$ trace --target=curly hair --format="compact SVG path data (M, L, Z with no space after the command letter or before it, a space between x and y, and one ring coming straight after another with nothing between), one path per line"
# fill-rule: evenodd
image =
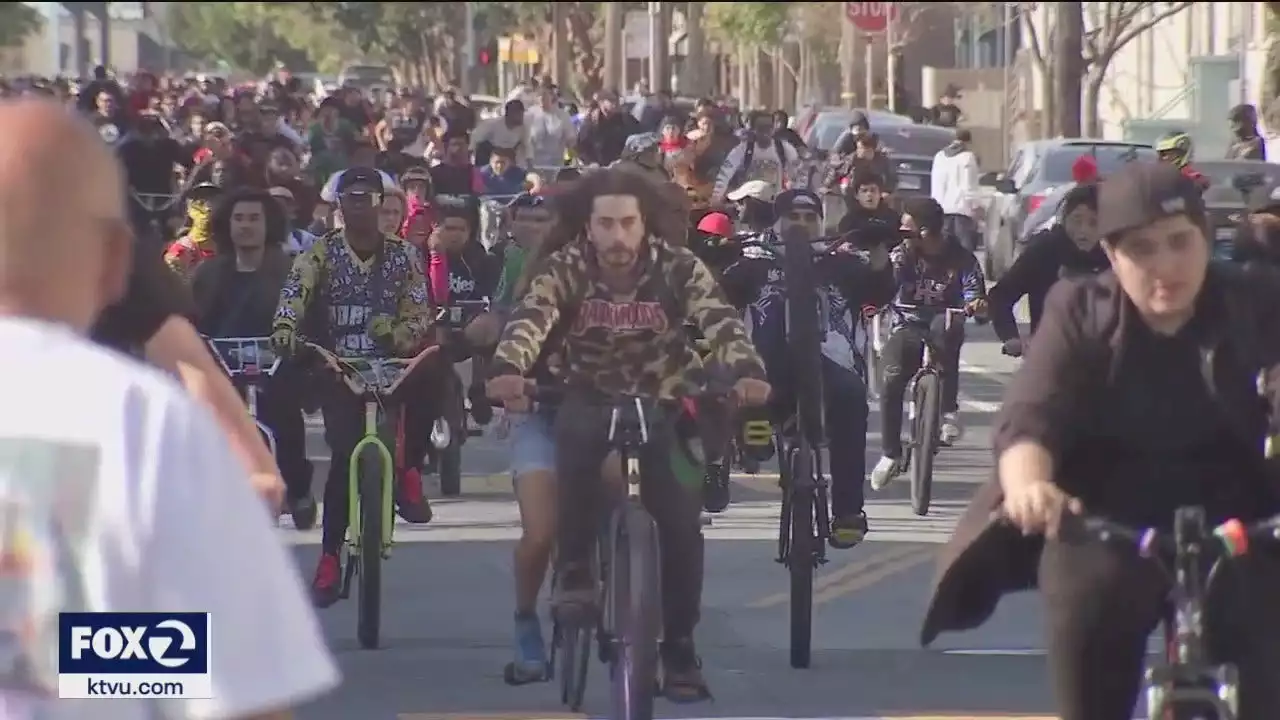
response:
M210 232L218 253L234 253L230 229L234 207L241 202L260 202L264 210L266 226L266 246L274 244L281 245L285 242L288 225L284 211L279 202L266 191L256 188L248 187L234 190L220 198L216 203L210 222Z

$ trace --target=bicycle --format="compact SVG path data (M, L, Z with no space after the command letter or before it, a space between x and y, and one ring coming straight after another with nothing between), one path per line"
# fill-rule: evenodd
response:
M942 408L941 371L938 361L940 350L952 328L954 316L967 317L968 311L963 308L945 308L941 336L931 327L923 336L922 359L919 368L908 382L905 394L908 399L908 436L904 456L904 471L909 472L912 511L918 516L927 516L931 501L934 458L941 446L940 428L943 412ZM925 310L921 306L898 304L898 308L906 310Z
M466 438L483 434L478 430L474 431L469 427L466 403L470 401L465 398L459 398L463 413L448 412L439 420L431 435L432 446L438 451L436 469L442 495L450 498L461 494L462 450ZM490 297L474 300L451 300L448 307L444 309L440 321L451 330L460 331L475 318L490 311L491 307ZM473 357L473 375L477 374Z
M278 457L276 439L273 430L259 419L259 395L266 382L275 375L283 360L271 350L269 337L218 337L202 336L214 357L244 399L249 413L273 457ZM295 528L302 530L310 530L316 522L315 504L308 504L308 512L296 512L292 514Z
M643 470L638 453L651 441L651 433L668 412L679 412L679 402L628 395L601 398L601 407L609 409L608 444L619 454L624 473L625 495L611 511L595 553L593 576L598 579L598 607L604 610L591 622L554 615L548 677L553 676L557 665L562 663L561 699L575 713L582 707L593 632L596 636L599 659L610 666L612 718L619 720L653 720L655 695L658 685L659 640L661 633L661 553L656 522L641 502ZM557 404L566 395L564 389L533 386L529 399L546 404Z
M1081 517L1084 533L1102 542L1117 540L1135 547L1140 557L1154 561L1167 571L1164 558L1173 558L1172 586L1161 625L1165 651L1162 665L1147 668L1144 679L1147 717L1168 720L1209 720L1205 713L1212 713L1216 720L1235 720L1238 712L1238 669L1231 664L1214 665L1209 662L1203 621L1209 589L1222 562L1248 554L1252 541L1280 542L1280 515L1247 525L1234 518L1208 530L1203 508L1182 506L1175 511L1173 533L1131 527L1096 516ZM1213 561L1206 574L1203 566L1211 557Z
M363 435L352 448L348 470L348 526L343 558L344 570L339 597L346 600L350 595L352 580L359 574L357 594L357 636L362 648L374 650L379 644L381 600L381 562L388 558L393 544L394 514L394 483L405 467L402 412L391 412L389 406L396 392L421 362L440 348L436 345L430 346L412 358L344 358L314 343L307 342L302 345L317 354L353 394L364 401L364 420Z

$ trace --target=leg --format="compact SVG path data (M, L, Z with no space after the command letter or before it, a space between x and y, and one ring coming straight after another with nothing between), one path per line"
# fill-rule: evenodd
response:
M959 419L958 393L960 356L965 337L964 327L963 323L956 322L949 332L940 357L942 401L943 416L940 429L942 441L948 444L958 441L963 434L963 429Z
M259 418L273 433L276 444L277 461L287 488L287 495L290 506L302 499L309 499L313 469L306 456L306 432L299 399L298 387L293 378L279 375L269 381L259 396Z
M829 454L831 486L832 543L839 547L851 547L862 541L867 531L867 523L863 508L863 485L866 475L866 444L868 409L866 390L861 377L855 372L844 368L823 357L824 390L826 395L825 414L829 444Z
M1212 587L1208 610L1208 631L1214 657L1238 665L1240 680L1239 720L1267 720L1280 716L1280 686L1275 681L1280 675L1280 619L1274 610L1280 606L1280 559L1271 554L1271 550L1260 548L1258 552L1239 559L1221 572Z
M882 456L872 473L871 482L873 489L879 490L896 478L902 453L902 441L903 401L907 383L919 368L921 360L922 342L916 333L906 328L898 328L892 332L883 347L881 357L883 385L880 396L880 407L882 427Z
M693 643L693 633L699 619L703 584L704 548L701 524L701 498L697 488L687 487L679 482L672 469L670 454L673 450L673 427L656 428L650 443L641 453L641 466L645 472L642 500L657 524L661 553L661 581L663 608L663 649L664 689L669 699L676 701L694 701L706 697L707 691Z
M600 528L602 483L600 473L601 465L608 454L607 423L599 408L574 396L566 398L556 413L554 427L557 504L557 565L559 569L559 587L555 589L557 612L593 605L595 599L594 580L591 576L589 557Z
M1047 540L1039 566L1039 584L1045 605L1048 640L1048 661L1052 683L1062 720L1130 720L1140 689L1147 639L1159 621L1168 587L1156 565L1138 558L1132 550L1099 543L1070 544Z
M363 433L363 404L346 389L335 382L327 386L324 403L325 439L331 450L331 459L324 495L322 526L322 552L312 585L313 601L318 607L327 607L337 601L341 580L339 554L345 539L349 506L349 466L352 450Z
M424 492L421 465L428 448L433 424L440 414L441 401L433 386L433 367L415 368L415 376L406 379L403 386L397 393L396 404L392 406L392 411L398 414L403 425L400 434L404 447L399 449L404 464L395 478L395 497L397 512L407 522L421 525L432 520L432 509Z
M536 681L545 678L547 657L536 606L554 546L556 527L555 451L549 417L544 412L511 416L510 450L515 492L521 520L521 535L514 552L515 608L515 658L511 676L518 682Z

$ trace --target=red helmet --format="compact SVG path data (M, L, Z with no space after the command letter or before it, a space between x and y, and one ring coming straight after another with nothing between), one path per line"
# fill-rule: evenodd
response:
M730 218L726 214L718 212L712 212L702 217L697 226L697 231L723 238L731 237L733 230L733 224Z

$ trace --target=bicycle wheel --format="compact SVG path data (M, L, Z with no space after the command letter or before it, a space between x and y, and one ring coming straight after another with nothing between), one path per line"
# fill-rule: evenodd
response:
M661 621L661 597L657 529L652 519L638 503L629 502L619 515L613 529L613 557L610 564L608 602L614 650L610 664L612 717L616 720L651 720L654 716L654 701L658 661L658 643Z
M559 660L561 676L561 702L573 712L578 712L583 704L586 688L586 680L591 657L592 625L580 626L557 624Z
M924 372L916 380L913 386L912 403L913 408L910 467L909 466L912 510L919 516L927 515L931 500L932 477L935 453L939 439L939 432L941 392L939 376L933 372Z
M357 636L361 647L365 649L375 649L379 646L380 626L383 514L383 460L373 447L368 447L363 452L360 462L359 497L361 524L357 600Z
M790 663L793 668L808 668L811 660L812 616L814 572L814 558L817 548L814 521L814 498L811 487L813 476L811 450L802 437L789 457L791 486L787 493L790 500L790 533L788 559L790 578Z
M822 372L820 303L818 297L810 235L802 229L792 229L784 238L786 250L783 260L783 269L787 310L786 335L789 348L790 378L793 385L800 432L812 446L824 443L824 422L822 410Z

